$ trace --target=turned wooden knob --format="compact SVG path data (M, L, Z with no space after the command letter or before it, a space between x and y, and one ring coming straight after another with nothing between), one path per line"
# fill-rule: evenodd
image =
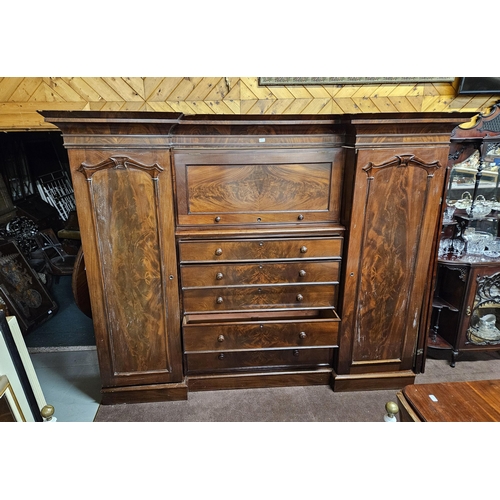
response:
M46 405L41 409L40 413L42 417L46 420L51 420L55 410L53 406L51 405Z
M306 271L304 270L300 270L299 272L299 276L302 277L306 276Z
M216 300L217 304L222 304L223 302L223 297L218 296Z
M216 274L216 278L217 280L221 280L224 276L222 272L221 274L220 272Z
M225 339L223 335L219 335L217 339L219 343L220 342L223 342Z
M302 253L306 253L308 249L307 248L306 246L302 246L300 249L301 254Z
M215 254L219 256L222 255L223 252L221 248L217 248L219 249L216 249Z
M301 339L305 339L307 337L306 333L302 331L302 332L299 333L299 338Z
M296 296L296 300L300 302L302 301L304 297L302 296L304 295L299 294Z

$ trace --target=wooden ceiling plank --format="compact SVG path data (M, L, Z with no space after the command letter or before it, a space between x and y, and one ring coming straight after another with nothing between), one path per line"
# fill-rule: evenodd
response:
M166 101L185 101L189 95L201 80L201 78L186 77L181 79L177 86L173 90L167 97Z
M256 101L258 100L256 95L250 90L243 80L240 80L240 97L239 97L242 102L245 101Z
M111 88L121 97L123 101L127 102L132 101L144 101L143 97L136 92L125 80L124 78L118 77L102 77L102 80L108 84L110 88Z
M239 99L234 100L225 98L222 102L225 107L227 108L229 113L236 114L241 114L241 103Z
M303 86L299 85L300 86L288 86L287 89L292 95L295 99L304 99L308 100L312 99L312 96L308 90Z
M123 79L133 90L135 92L140 96L143 101L146 99L146 94L145 89L144 78L140 77L123 77Z
M251 114L256 115L265 114L267 109L272 105L274 101L269 100L265 99L261 99L256 101L253 106L247 111L247 114Z
M12 95L23 81L25 79L21 77L6 77L2 79L0 90L0 102L6 102L12 100L11 97Z
M69 85L65 82L63 78L54 78L44 78L44 82L51 88L66 102L85 101L85 99Z
M221 114L235 114L235 113L234 109L238 109L240 108L235 108L230 106L230 101L221 100L217 100L213 101L209 100L211 101L204 101L206 105L210 106L210 107L214 113Z
M290 91L286 87L278 86L274 87L273 85L273 87L269 87L270 92L271 92L274 97L274 98L282 100L294 99L294 98Z
M323 86L317 85L319 86L306 86L306 89L314 99L328 99L331 97L328 93Z
M273 102L270 107L266 110L266 114L277 115L285 113L288 107L294 102L294 98L289 98L287 99L280 99Z
M361 112L366 113L375 113L380 112L378 108L372 99L368 97L360 97L358 98L353 98L353 101L361 111Z
M146 104L146 110L158 112L174 112L174 109L167 103L165 102L149 101Z
M220 77L207 77L201 79L199 83L194 87L190 94L186 97L185 101L200 101L207 100L207 97L215 87L220 93L221 88L220 83L223 79ZM227 92L227 87L224 85L223 91L225 95Z
M215 101L227 99L234 85L238 85L236 79L231 80L225 78L221 78L217 83L213 85L207 95L202 99L205 101Z
M143 101L126 101L121 108L120 111L145 111L145 104L147 104Z
M381 113L382 112L389 112L387 113L397 112L397 108L396 108L388 97L382 97L377 94L376 96L371 96L371 100Z
M177 78L164 78L160 84L156 88L152 94L148 97L147 102L166 102L179 84L183 81L183 77Z
M409 112L415 112L417 111L414 107L412 103L404 96L391 96L389 98L394 106L396 107L397 111L402 113Z
M253 106L257 101L257 99L250 99L246 100L242 99L240 102L240 112L243 116L244 115L248 114L248 112Z
M303 99L299 98L294 100L292 104L287 108L287 114L302 114L304 109L311 103L312 99L313 98L307 98Z
M274 95L270 89L266 86L260 86L258 83L258 78L244 78L246 77L240 79L252 93L260 100L273 100L275 99Z
M82 78L76 77L72 77L68 78L62 78L62 80L78 94L84 100L88 102L92 101L93 102L103 100L101 96Z
M145 100L148 101L152 96L152 95L155 91L165 79L165 77L144 77L143 81L144 85L144 90Z
M205 102L202 100L186 100L185 102L192 110L191 114L215 114L215 112L213 108L214 107L210 105L210 102Z
M42 82L42 78L24 78L10 97L8 101L17 102L24 102L29 101L30 98Z
M326 114L331 112L331 106L332 98L315 98L303 109L302 114Z
M116 102L123 101L123 98L108 85L103 78L97 77L83 77L82 79L99 95L101 99L107 102Z
M335 98L334 101L339 108L340 108L342 113L360 113L360 109L352 99L348 97L344 98Z

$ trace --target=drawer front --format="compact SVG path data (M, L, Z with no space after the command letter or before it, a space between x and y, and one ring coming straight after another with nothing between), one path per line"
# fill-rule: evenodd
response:
M249 264L210 264L181 266L181 279L182 287L195 287L233 285L241 285L287 283L328 282L338 282L340 266L340 261L303 261L301 262L261 263Z
M335 308L337 303L337 287L334 283L325 285L295 285L240 287L185 289L183 295L184 311L188 313L207 311L218 311L258 309L295 308Z
M257 369L281 369L331 367L333 360L333 349L321 348L304 348L300 349L285 349L242 352L198 353L186 354L187 374L210 372L209 373L225 371L251 371Z
M179 225L222 225L253 224L338 222L340 213L343 166L343 148L327 149L249 150L229 151L174 151L174 162Z
M185 353L200 351L223 351L246 350L295 347L338 347L338 335L340 320L337 318L312 321L257 322L228 323L184 325L183 331L184 347Z
M332 259L341 258L343 238L339 237L312 239L311 238L271 239L223 240L179 241L180 262L202 262L251 261L297 259L312 259L325 258Z

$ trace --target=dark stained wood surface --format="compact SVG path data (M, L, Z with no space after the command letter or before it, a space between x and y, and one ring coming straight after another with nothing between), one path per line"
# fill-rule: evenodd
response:
M339 372L339 387L377 389L411 381L414 353L429 282L430 260L440 209L438 201L444 184L441 172L447 160L450 129L470 116L450 113L320 116L183 116L179 114L148 113L44 112L45 119L61 128L69 153L89 287L105 401L120 402L186 397L186 387L197 389L327 382L329 373ZM314 321L322 310L332 310L343 293L340 321L331 321L331 332L312 330L311 344L282 345L294 342L284 333L296 334L278 323ZM212 334L227 329L231 351L202 352L213 341ZM277 323L275 331L255 339L250 333L265 315ZM293 281L302 264L308 263L311 281ZM194 342L193 351L183 353L181 331L184 318L186 338ZM213 273L219 263L226 280L221 287L215 287ZM201 327L211 323L195 340L190 338L190 328ZM347 227L347 267L340 263L346 258L342 226ZM188 372L194 381L181 382ZM262 267L256 275L252 262ZM234 377L248 371L250 378ZM207 268L197 278L199 266Z
M228 284L237 283L241 285L256 284L300 283L321 282L338 282L340 270L340 261L327 260L329 261L312 261L269 263L262 262L249 264L228 264L224 263L201 265L181 266L181 279L184 287L215 286L221 286Z
M406 400L421 420L428 422L500 422L500 380L483 380L481 381L473 381L410 385L404 388L402 392Z
M243 261L281 260L296 259L339 258L342 254L343 238L289 238L275 239L264 238L260 239L217 240L203 241L180 241L179 246L180 262L211 262L230 261L234 260Z
M341 202L341 181L343 170L343 149L295 150L292 156L288 150L235 151L199 152L174 152L174 159L179 224L215 224L222 225L244 223L306 223L323 221L338 222Z
M184 349L186 353L193 351L250 350L254 349L273 348L325 346L333 347L337 346L338 338L338 329L340 321L332 311L332 317L314 320L292 321L288 320L278 321L247 321L220 323L184 324Z

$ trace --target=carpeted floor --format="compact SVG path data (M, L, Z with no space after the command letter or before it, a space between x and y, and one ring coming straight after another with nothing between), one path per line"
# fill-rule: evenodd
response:
M58 305L58 310L55 315L32 331L25 336L25 342L28 348L33 352L34 348L44 349L53 348L78 347L95 346L96 343L92 319L86 316L76 305L73 297L71 285L72 276L61 276L58 283L53 283L49 291L50 295Z
M101 405L95 417L95 422L382 422L385 411L385 404L389 401L396 401L396 390L345 392L334 392L327 386L312 386L308 387L296 387L224 391L190 392L187 401L114 405ZM500 355L496 352L461 355L454 369L450 367L448 360L427 358L426 372L417 376L416 383L427 383L468 380L495 379L500 378Z

